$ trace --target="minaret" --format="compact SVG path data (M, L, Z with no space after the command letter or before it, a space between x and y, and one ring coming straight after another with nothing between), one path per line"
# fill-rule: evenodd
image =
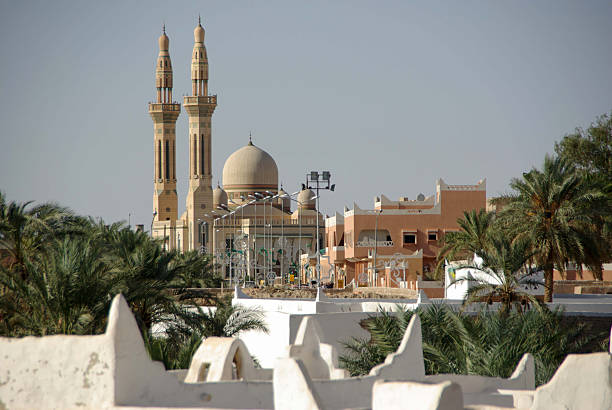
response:
M155 156L153 208L154 215L154 221L170 221L169 227L160 229L166 230L175 224L178 216L178 202L176 188L176 142L175 129L176 121L180 113L180 104L172 102L173 75L171 62L169 54L169 40L163 27L163 33L159 38L159 53L157 61L155 79L157 94L156 102L149 104L149 111L154 123L154 150ZM171 230L164 235L170 237L169 247L174 249Z
M211 213L213 204L211 154L211 118L217 104L217 96L208 96L208 62L204 39L205 33L200 21L194 31L195 44L193 48L191 68L192 95L184 97L184 106L189 116L189 189L186 202L186 209L190 235L186 239L189 243L189 249L198 249L203 245L208 252L212 252L211 243L211 230L212 222Z

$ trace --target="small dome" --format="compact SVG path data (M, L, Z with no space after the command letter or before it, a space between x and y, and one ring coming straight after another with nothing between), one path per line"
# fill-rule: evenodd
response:
M297 199L299 209L309 209L314 210L316 206L316 200L311 198L315 196L314 192L310 189L305 189L299 192Z
M250 143L239 149L229 156L224 165L223 170L223 185L226 190L231 191L257 191L274 190L278 189L278 171L277 166L273 158L266 152Z
M203 43L204 41L204 35L205 33L203 28L200 23L198 25L194 30L194 38L196 43Z
M227 205L228 201L228 196L226 192L218 185L217 186L213 191L213 207L215 208L220 205Z
M160 51L168 51L169 49L169 39L167 35L165 34L165 30L164 33L160 36L158 40L159 46Z
M289 211L290 209L291 203L290 205L291 200L289 196L283 188L281 188L278 193L279 197L279 202L278 202L285 211Z

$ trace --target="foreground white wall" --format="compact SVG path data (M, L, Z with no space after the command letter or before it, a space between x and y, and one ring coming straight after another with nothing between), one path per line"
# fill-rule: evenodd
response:
M419 316L413 316L398 350L367 376L351 378L337 366L334 347L323 340L320 316L335 318L338 313L302 316L294 342L283 351L284 358L277 361L273 369L255 369L250 361L248 349L240 340L227 338L210 338L201 345L190 367L189 384L180 380L185 375L165 371L160 363L152 362L146 353L137 325L124 299L118 295L112 302L106 334L97 336L67 336L31 337L19 339L0 338L0 409L41 408L147 408L287 409L404 408L455 409L468 405L472 410L490 406L541 409L612 409L612 363L610 353L568 356L549 383L534 390L534 364L531 355L525 355L510 379L504 379L467 375L425 375L422 354L422 340ZM233 364L238 366L237 375L232 370ZM198 382L203 379L216 381Z

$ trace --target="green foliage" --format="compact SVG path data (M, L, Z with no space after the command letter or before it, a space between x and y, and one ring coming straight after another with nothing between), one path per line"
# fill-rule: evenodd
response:
M495 213L482 210L478 210L464 211L464 217L457 220L460 230L456 232L448 232L441 241L442 246L439 251L437 256L436 277L440 278L444 270L445 260L455 260L460 257L470 261L475 253L479 255L485 250L490 249L490 236L492 236Z
M539 309L540 305L533 295L523 291L523 287L528 287L542 285L532 275L540 270L531 264L534 253L529 242L520 238L512 242L504 235L497 233L489 238L490 245L481 251L479 255L482 259L482 266L469 265L461 266L478 269L480 276L473 275L463 278L452 280L451 285L462 282L468 282L472 285L468 288L464 301L464 306L481 301L500 301L500 314L506 314L514 307L518 312L530 306L534 306Z
M586 129L577 128L574 133L568 134L559 142L555 144L555 151L558 155L574 165L580 171L584 173L596 176L598 180L610 182L612 179L612 113L600 116L596 120L590 127Z
M546 156L542 170L533 169L522 177L513 179L511 185L514 193L505 197L507 205L499 215L499 221L505 235L529 242L537 264L543 268L545 273L545 301L552 301L553 281L553 268L564 272L566 264L571 261L587 265L597 278L601 280L601 266L603 255L596 243L603 240L599 231L593 228L598 215L603 215L610 212L608 200L604 194L586 182L567 161L559 157Z
M589 351L587 345L595 340L604 339L606 335L593 335L584 323L564 323L561 311L532 310L522 313L513 311L503 315L492 312L481 312L471 315L459 312L444 304L435 304L424 309L419 309L415 312L398 309L395 313L380 312L379 316L370 316L365 325L371 335L371 339L353 339L343 344L349 353L340 356L340 364L354 376L367 374L375 365L382 363L387 355L396 351L407 326L413 314L419 314L422 324L422 334L425 369L427 374L449 373L460 374L471 374L509 378L524 353L534 354L536 365L536 382L539 386L550 379L567 354Z
M0 321L0 336L14 336L59 334L94 334L103 332L112 296L121 292L131 308L142 331L146 331L169 315L179 317L183 312L168 289L213 285L220 280L212 276L210 258L191 252L184 254L163 251L159 243L144 233L133 231L120 223L107 225L102 222L74 215L70 210L53 204L34 205L30 203L7 202L5 195L0 195Z
M174 320L170 321L164 336L152 336L145 334L145 345L152 359L163 362L167 370L174 369L184 369L188 368L192 357L204 338L211 337L233 337L244 331L253 330L258 330L268 333L268 328L264 321L262 312L258 309L247 308L240 306L232 306L231 299L222 299L217 301L216 308L195 306L186 309Z

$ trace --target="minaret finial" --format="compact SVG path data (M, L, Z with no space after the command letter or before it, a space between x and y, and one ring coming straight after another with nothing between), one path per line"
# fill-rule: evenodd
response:
M165 21L163 24L162 30L164 35L166 34L165 27Z
M199 13L198 18L198 24L201 25L201 16Z

